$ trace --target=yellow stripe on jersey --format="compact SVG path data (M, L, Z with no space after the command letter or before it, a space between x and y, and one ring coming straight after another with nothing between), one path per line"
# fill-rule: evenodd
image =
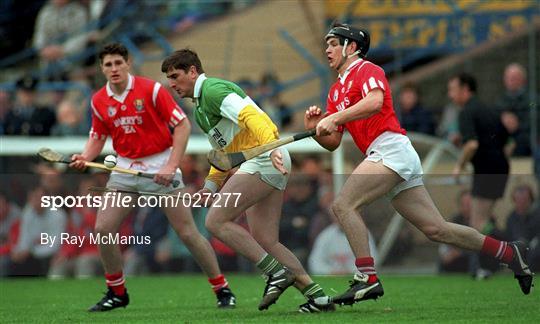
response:
M242 148L245 149L265 144L277 140L279 137L277 126L271 120L268 115L253 106L249 105L241 109L238 119L239 126L244 129L247 129L253 136L256 141L253 146Z
M256 108L254 106L248 105L241 110L238 117L238 124L242 130L235 135L233 140L225 149L226 152L237 152L265 144L279 139L279 133L277 127L272 121L267 114ZM219 187L221 187L230 172L223 172L211 167L208 175L206 178L207 181L211 181Z

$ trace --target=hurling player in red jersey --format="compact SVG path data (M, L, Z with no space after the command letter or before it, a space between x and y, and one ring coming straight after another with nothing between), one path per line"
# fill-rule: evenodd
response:
M118 155L117 166L156 174L153 180L112 172L107 187L120 189L164 193L178 193L183 187L181 171L178 167L185 151L191 127L184 113L171 96L158 82L138 76L133 76L129 73L130 65L128 50L123 45L115 43L105 46L99 54L101 69L108 82L91 98L92 124L89 138L82 153L73 155L70 166L77 169L84 169L84 161L93 161L101 152L108 136L112 136L113 146ZM235 306L235 297L232 293L225 278L220 271L215 254L206 238L197 230L190 209L182 204L178 206L162 207L171 224L209 278L210 283L218 299L218 307L226 308ZM125 281L122 270L122 258L119 246L115 244L99 244L99 252L104 267L108 292L97 304L91 307L88 311L107 311L119 307L126 307L130 300L124 285ZM120 225L132 208L107 206L98 210L94 233L104 236L115 235ZM175 188L171 184L173 179L180 181L181 185Z
M377 277L374 262L369 253L368 232L358 210L376 199L385 195L399 213L432 240L470 250L479 251L496 258L510 266L524 294L528 294L532 284L532 274L525 261L526 247L520 242L502 242L481 234L473 228L446 222L432 201L422 182L422 169L419 157L400 126L393 109L390 89L383 70L378 66L364 59L369 47L370 38L367 31L344 24L335 23L326 36L326 53L330 67L339 73L338 79L329 91L326 115L318 107L312 106L307 109L304 120L306 129L316 128L318 134L315 138L321 146L332 151L340 145L344 128L348 130L357 145L366 157L354 170L333 203L332 209L347 237L356 258L355 264L357 269L350 287L347 291L333 299L336 304L349 304L368 299L376 299L384 294L381 283Z

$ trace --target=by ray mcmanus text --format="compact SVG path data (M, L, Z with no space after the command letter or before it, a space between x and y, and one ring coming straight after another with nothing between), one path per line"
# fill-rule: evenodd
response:
M106 234L96 233L90 233L87 235L73 235L69 233L60 233L60 235L51 235L47 233L41 233L40 238L40 245L47 245L51 247L56 244L65 245L76 245L80 247L87 243L94 245L98 244L99 245L117 244L124 245L151 245L151 237L149 236L123 235L110 233Z

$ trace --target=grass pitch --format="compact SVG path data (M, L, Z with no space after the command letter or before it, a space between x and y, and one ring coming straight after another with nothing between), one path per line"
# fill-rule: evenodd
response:
M299 314L296 307L305 301L294 287L286 291L275 305L263 312L256 310L264 287L263 279L259 276L229 275L228 279L237 299L237 308L233 310L217 310L216 301L204 276L183 274L178 276L128 278L127 285L131 301L127 308L104 313L89 313L85 310L100 299L105 288L103 279L50 281L42 279L28 279L0 280L0 323L101 322L178 323L211 322L230 323L248 322L255 323L301 323L316 322L339 323L359 322L366 323L391 323L418 322L435 323L448 322L471 323L475 322L496 323L504 322L521 323L540 323L540 294L533 290L527 297L521 293L515 280L508 274L497 276L486 281L473 281L467 276L382 276L386 296L376 301L366 301L353 306L339 307L335 313L313 314ZM316 279L329 294L333 295L346 289L348 277L317 277Z

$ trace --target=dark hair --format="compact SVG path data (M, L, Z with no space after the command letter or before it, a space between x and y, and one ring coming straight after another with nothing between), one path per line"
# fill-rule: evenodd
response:
M341 27L348 28L348 25L340 22L338 20L334 20L331 25L330 27L330 31L331 30L337 27ZM335 35L336 39L337 37L339 41L339 43L342 47L344 44L345 37L341 35Z
M475 78L471 75L467 73L460 73L453 77L452 79L457 79L459 82L460 86L466 86L472 93L476 93L477 91L477 82Z
M197 72L200 74L204 73L201 62L196 52L190 49L186 48L184 49L178 50L173 53L164 60L161 67L161 72L166 73L172 69L180 69L187 73L191 66L195 67Z
M119 43L112 43L105 45L102 49L98 54L100 62L102 63L105 56L108 55L119 55L123 57L126 62L128 61L129 53L127 49L123 44Z
M279 82L279 81L276 75L272 72L266 72L262 75L261 82L261 86L266 86L275 87Z
M403 84L400 90L401 92L409 90L415 93L419 96L420 96L420 91L418 87L415 83L411 82L405 82L407 83Z

